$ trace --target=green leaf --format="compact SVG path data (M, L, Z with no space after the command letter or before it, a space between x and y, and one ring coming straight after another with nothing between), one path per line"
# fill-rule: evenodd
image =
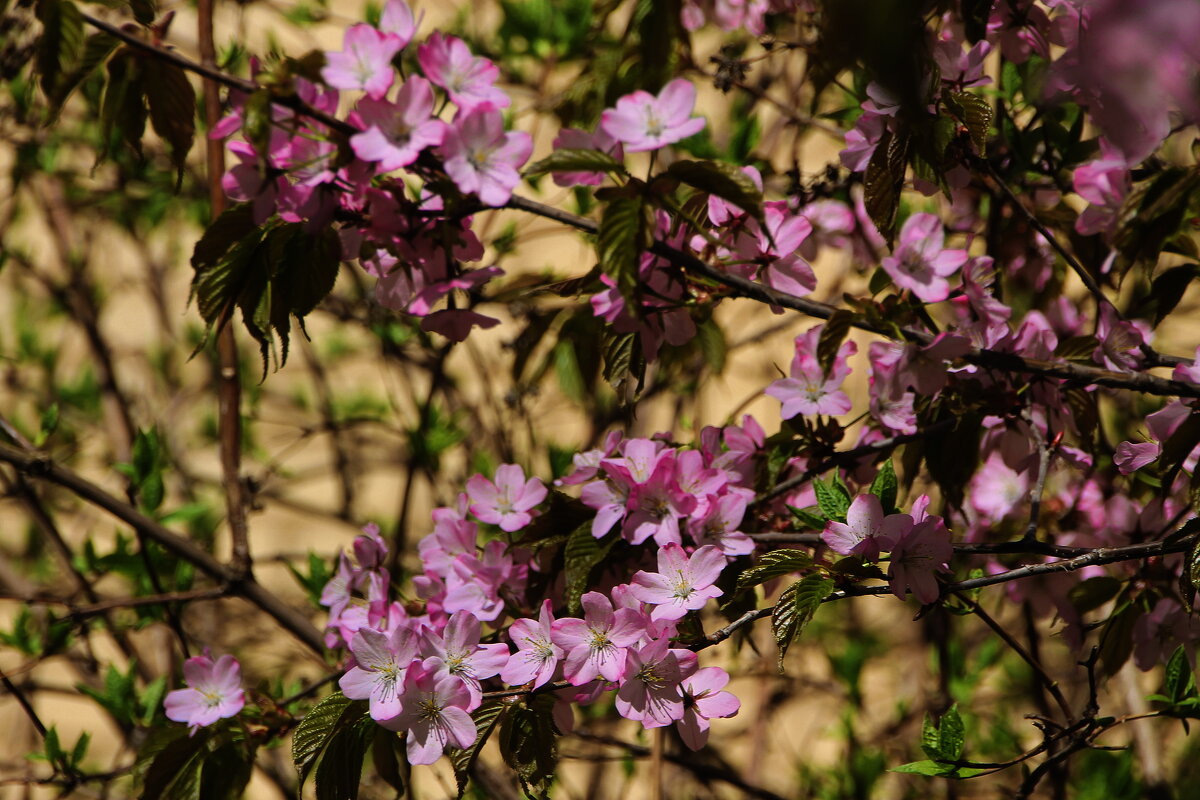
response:
M947 105L967 128L972 142L979 156L985 155L986 146L994 116L993 110L989 102L982 96L967 92L951 92L946 95Z
M142 152L142 139L145 129L147 113L144 97L145 91L141 58L132 48L125 46L116 51L107 64L108 77L101 105L101 129L104 135L104 143L97 158L97 163L103 161L116 143L123 142L141 158Z
M398 734L380 726L375 726L375 734L371 743L371 750L372 762L376 772L396 793L397 797L403 796L406 788L406 783L400 768L400 760L407 757L399 752L403 741Z
M782 549L764 553L757 564L744 570L738 578L735 592L740 592L748 588L759 585L774 578L800 571L813 565L813 561L809 554L801 550Z
M1197 693L1195 678L1184 646L1179 644L1166 665L1164 675L1164 687L1165 695L1174 703L1179 703L1189 698L1196 697Z
M573 342L561 337L554 347L554 367L559 387L568 398L577 403L583 403L586 395L586 384L581 371Z
M512 705L500 700L483 704L471 714L477 730L476 740L470 747L461 749L452 749L449 754L457 783L458 798L462 798L467 788L471 769L485 743L497 726L502 716Z
M603 377L621 397L624 397L627 387L632 383L636 391L640 391L644 380L646 364L641 346L639 333L618 333L606 326L602 334L603 370Z
M54 402L44 409L40 419L39 430L34 440L34 446L39 448L43 446L51 434L57 429L60 417L60 408L58 403Z
M135 20L143 25L149 25L153 22L157 15L155 3L151 0L129 0L129 5Z
M292 759L298 773L298 782L301 788L313 767L333 736L340 730L364 716L367 705L364 701L351 701L339 692L335 692L310 709L297 726L292 735Z
M851 498L844 488L836 483L828 484L815 478L812 483L821 512L827 519L844 522L846 513L851 503Z
M154 741L148 766L145 771L142 792L139 800L200 800L201 772L207 748L209 735L207 731L200 732L193 736L187 735L186 729L177 728L178 736L159 748Z
M678 181L701 191L718 197L736 206L761 222L764 214L762 192L749 176L736 167L722 162L682 160L670 165L665 174Z
M1131 656L1133 649L1133 633L1135 624L1144 611L1132 602L1119 606L1108 619L1101 630L1099 652L1100 674L1109 677L1115 675Z
M378 725L368 717L363 717L351 724L339 728L330 739L315 772L315 795L318 800L357 800L360 786L361 773L365 757Z
M227 739L211 749L203 761L199 787L199 797L203 800L239 800L243 795L252 773L257 745L243 739Z
M563 148L555 151L550 155L536 162L525 170L525 176L534 176L549 173L578 172L615 172L623 175L628 174L625 166L610 155L596 150Z
M984 768L962 767L930 760L923 760L906 764L890 769L891 772L957 779L963 779L985 774L993 770Z
M774 608L772 616L772 630L779 649L779 668L782 673L784 656L791 643L797 639L811 620L817 609L834 588L834 581L822 574L816 573L801 579L786 589L781 595Z
M618 195L608 202L604 208L599 226L597 247L602 271L615 281L622 296L628 300L634 299L638 291L640 257L643 251L650 246L652 240L653 222L652 207L639 196Z
M899 512L896 503L898 487L898 481L891 458L883 463L868 489L868 493L879 498L882 507L885 514L891 514Z
M69 0L39 0L36 5L35 13L42 25L42 35L38 41L35 56L35 69L39 75L43 91L53 104L61 91L60 85L65 84L69 76L82 59L85 39L83 17L77 6Z
M552 695L543 693L529 697L524 703L514 706L512 711L502 718L499 728L499 749L505 761L516 773L527 794L543 798L547 797L549 789L554 777L558 760L557 739L560 734L553 722L553 709L555 700Z
M869 216L879 232L891 246L894 239L896 221L904 179L910 141L908 133L904 130L894 134L890 131L885 130L868 164L864 178L864 204Z
M160 61L145 71L145 88L149 109L150 120L154 130L169 146L172 162L177 172L177 191L182 181L186 158L194 142L195 132L196 97L194 88L181 67Z
M1153 317L1155 328L1176 308L1186 291L1200 275L1200 264L1186 264L1167 269L1153 280L1144 298L1134 306L1126 316L1139 317Z
M827 519L818 515L807 509L801 509L789 505L788 508L794 520L802 527L810 530L823 531L826 526Z
M619 530L610 532L601 539L596 539L592 534L592 524L590 520L576 528L569 536L564 548L565 597L568 609L573 614L580 614L581 607L580 597L586 592L592 570L601 562L620 538Z
M65 73L55 83L49 96L50 114L50 123L56 119L70 93L100 65L119 45L119 40L105 32L100 32L87 37L82 52L77 62L69 72Z
M922 727L921 746L925 754L936 761L951 762L959 760L963 752L965 740L965 726L955 704L943 714L937 727L933 723L927 713L924 718Z

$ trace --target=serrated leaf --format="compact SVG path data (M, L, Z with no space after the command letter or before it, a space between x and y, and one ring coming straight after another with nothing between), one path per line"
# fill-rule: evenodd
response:
M823 601L833 589L835 581L820 573L815 573L801 579L790 586L782 593L774 608L772 616L772 629L779 651L778 663L780 672L783 672L783 661L788 648L802 633Z
M1164 681L1165 693L1172 703L1177 704L1196 696L1197 692L1194 675L1184 645L1179 645L1166 664L1164 674Z
M569 536L564 547L565 598L568 609L572 614L579 614L582 609L580 599L582 594L586 593L591 572L605 557L620 538L619 530L611 531L599 540L592 535L592 524L590 520L576 528Z
M505 761L516 773L527 794L544 798L554 777L558 760L557 739L560 734L553 721L554 696L547 694L538 694L530 697L521 705L516 706L502 719L499 729L499 747Z
M749 176L736 167L720 162L706 161L681 160L670 165L665 174L691 187L720 198L734 205L761 222L764 217L762 192Z
M1055 349L1054 354L1060 358L1072 361L1092 362L1092 356L1099 343L1095 336L1089 335L1078 335L1061 340Z
M397 753L402 741L398 734L377 725L371 744L372 762L376 772L396 793L397 798L402 796L406 788L405 780L400 768L400 762L401 754Z
M942 717L939 723L939 748L945 760L954 761L961 759L965 743L965 727L956 704L950 707Z
M850 331L854 317L853 313L845 309L838 309L831 315L822 328L818 341L816 355L823 374L828 376L832 368L839 349Z
M189 737L185 729L179 729L177 736L160 745L158 741L148 740L147 745L139 755L139 761L143 760L143 754L147 755L147 765L144 771L140 800L199 800L201 770L208 743L207 731Z
M1200 264L1187 264L1170 268L1154 278L1144 298L1131 309L1126 316L1137 317L1153 317L1155 328L1176 308L1186 291L1200 275Z
M789 505L788 508L794 520L803 527L811 530L822 531L826 525L827 519L819 516L806 509L802 509ZM819 508L815 507L819 512Z
M243 795L252 773L256 746L248 741L226 740L210 751L203 761L200 777L199 796L202 800L239 800Z
M136 21L144 25L150 25L155 19L157 15L155 4L152 0L129 0L129 6Z
M653 228L652 208L639 196L616 196L605 205L599 226L597 245L600 266L603 272L614 280L622 296L630 303L638 292L640 258L643 251L650 245Z
M972 142L977 152L981 156L985 154L986 146L994 116L993 109L985 97L968 92L952 92L947 94L948 104L967 128Z
M361 773L365 757L371 741L375 734L376 723L371 718L361 718L352 724L340 728L330 739L315 771L315 795L318 800L357 800L361 781Z
M309 773L332 736L341 728L364 713L365 704L359 701L357 705L339 692L335 692L310 709L297 726L292 735L292 759L298 774L298 784L302 787Z
M155 132L168 144L172 163L177 172L177 191L182 180L186 158L194 142L195 132L196 97L194 88L182 69L172 64L160 62L145 70L145 89L151 123Z
M106 158L111 147L118 139L126 144L141 158L142 152L142 139L145 129L147 114L144 98L145 92L141 60L135 51L128 46L120 48L109 60L107 67L108 76L102 101L100 119L104 141L97 159L97 164Z
M764 553L757 564L744 570L738 577L736 591L740 592L748 588L762 584L774 578L800 571L814 564L811 557L808 553L798 550L783 549Z
M885 130L869 161L864 177L864 205L873 223L890 247L894 239L896 219L903 187L910 140L906 130L895 133Z
M59 92L59 84L64 82L82 59L85 38L83 17L77 6L70 0L40 0L36 5L35 13L42 25L42 35L38 41L35 57L35 67L39 75L43 92L53 103Z
M550 155L534 163L525 170L525 176L534 176L549 173L580 172L615 172L621 174L628 174L623 164L607 153L595 150L564 148L555 151Z
M49 96L50 114L50 122L54 121L71 92L113 53L119 44L119 40L105 32L99 32L88 37L84 44L80 57L70 71L65 73L55 83Z
M1099 651L1100 674L1110 677L1116 674L1132 655L1133 647L1133 632L1137 621L1143 612L1136 604L1127 603L1123 606L1119 606L1101 628Z
M868 489L868 493L879 498L882 507L885 514L891 514L899 512L896 503L898 488L898 481L891 458L884 461Z
M508 703L497 701L484 704L471 714L476 726L477 735L475 742L468 748L450 750L449 757L454 771L457 784L458 798L462 798L467 788L471 768L484 745L497 726L503 713L512 706Z
M829 520L844 522L846 513L852 501L845 492L835 484L828 484L815 478L812 483L821 513Z
M606 327L602 335L603 377L610 384L620 397L624 397L628 386L632 381L636 391L640 391L643 384L646 364L638 333L621 333Z

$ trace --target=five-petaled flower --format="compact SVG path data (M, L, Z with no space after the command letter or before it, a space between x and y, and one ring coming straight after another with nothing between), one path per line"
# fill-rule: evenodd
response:
M696 134L706 126L706 119L691 116L696 100L696 88L686 79L676 79L664 86L657 96L639 90L618 99L615 109L607 109L602 113L600 127L603 132L625 145L628 152L636 152L654 150Z
M650 617L655 621L680 619L690 611L702 608L708 599L721 596L724 591L713 585L727 562L721 549L710 544L700 547L689 557L679 544L669 544L658 551L658 573L639 571L634 575L630 591L637 599L655 606Z
M184 678L188 688L176 690L168 693L164 701L164 707L167 718L178 722L186 722L193 730L236 715L245 705L244 693L241 684L240 663L231 655L222 655L215 661L206 653L193 657L184 662L183 668Z

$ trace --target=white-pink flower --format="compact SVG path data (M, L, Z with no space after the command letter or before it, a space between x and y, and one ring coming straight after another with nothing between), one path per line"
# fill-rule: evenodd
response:
M950 572L949 561L953 554L949 533L940 517L930 516L910 529L897 540L891 549L888 576L890 588L898 598L904 599L906 589L923 605L936 602L940 595L940 588L935 576L935 572Z
M364 98L356 107L356 113L365 131L350 137L350 144L356 156L365 161L378 162L378 172L389 172L413 163L423 149L440 145L444 139L446 124L432 117L434 102L433 91L428 81L415 75L403 84L394 103L381 99Z
M369 628L364 628L355 633L350 641L350 649L357 663L338 681L343 693L349 699L369 700L369 713L374 720L381 721L393 718L401 711L400 693L407 669L417 656L416 642L411 629L399 627L390 636Z
M707 667L698 670L681 682L684 710L683 717L676 721L676 728L686 746L695 751L701 749L707 741L711 719L731 717L737 714L740 709L740 701L732 693L722 690L729 681L729 674L717 667Z
M519 530L531 522L532 516L529 512L546 498L547 490L541 480L535 477L526 480L523 470L519 465L505 464L497 468L495 484L478 473L467 481L467 491L471 501L470 511L482 522L499 525L503 531L511 532Z
M509 636L518 649L509 659L500 673L500 678L510 685L520 685L531 682L535 688L550 681L559 662L565 655L563 649L552 640L553 617L550 601L546 600L543 604L537 621L526 618L515 620L509 627Z
M406 677L401 703L403 710L398 716L382 722L383 726L393 731L407 731L407 752L409 763L416 765L426 765L435 763L449 744L462 748L470 747L476 739L476 727L469 713L465 710L470 700L470 694L461 680L448 675L437 676L440 666L434 657L414 666Z
M697 655L690 650L670 649L669 640L664 637L653 641L636 650L629 650L626 674L618 690L615 706L619 714L628 719L639 721L647 728L662 727L682 718L685 712L681 682L696 671Z
M176 690L168 693L164 701L166 718L179 722L185 722L194 729L212 724L220 719L235 716L245 705L239 662L231 655L223 655L214 662L207 652L203 655L193 657L184 662L183 668L184 678L188 688Z
M655 621L680 619L690 611L702 608L708 599L721 596L724 592L714 585L727 562L720 548L710 545L700 547L689 557L679 544L666 544L658 553L658 574L639 570L633 577L630 593L641 601L655 606L650 617Z
M949 296L950 288L947 278L959 271L967 261L968 255L966 250L943 250L944 234L942 220L935 215L927 213L917 213L908 218L901 229L899 236L899 243L893 255L884 258L880 264L898 288L909 290L923 302L929 303L943 301Z
M696 88L686 79L676 79L664 86L657 96L638 90L617 100L615 109L607 109L602 113L600 125L602 130L616 140L625 144L628 151L635 152L654 150L696 134L706 126L706 120L701 117L691 117L696 98Z
M525 132L504 132L502 113L490 106L482 106L456 118L454 124L446 131L442 149L445 159L444 166L447 173L461 191L466 194L475 193L484 204L492 206L504 205L521 179L518 169L528 159L532 149L532 138Z
M418 48L418 60L425 75L436 85L446 90L452 100L460 109L467 110L485 106L497 109L508 107L511 99L494 84L499 77L499 69L489 60L472 54L464 41L436 30L426 42Z
M611 600L598 592L588 592L582 596L581 601L585 614L583 619L573 618L560 619L552 623L552 641L567 652L564 669L565 678L573 685L580 686L598 677L617 682L625 675L626 649L637 642L643 635L637 612L624 608L614 610Z
M913 518L907 514L891 514L885 516L879 497L865 493L854 498L846 514L847 523L830 520L822 534L822 539L831 549L840 554L858 556L867 561L878 560L880 552L891 550L898 540L914 526Z
M394 71L391 63L392 59L403 47L398 38L384 34L367 24L357 24L345 31L343 51L326 52L326 65L321 72L322 77L330 87L347 90L363 90L372 98L382 98L394 81Z

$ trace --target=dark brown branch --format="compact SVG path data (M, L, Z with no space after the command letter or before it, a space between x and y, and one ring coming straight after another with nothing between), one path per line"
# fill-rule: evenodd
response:
M244 577L231 568L221 563L190 541L140 513L130 505L74 472L55 463L44 453L27 451L0 443L0 462L9 463L23 474L35 479L47 481L65 488L86 501L103 509L177 556L190 563L219 583L229 585L231 594L238 595L259 608L318 655L323 655L326 649L321 634L308 619L250 577Z

